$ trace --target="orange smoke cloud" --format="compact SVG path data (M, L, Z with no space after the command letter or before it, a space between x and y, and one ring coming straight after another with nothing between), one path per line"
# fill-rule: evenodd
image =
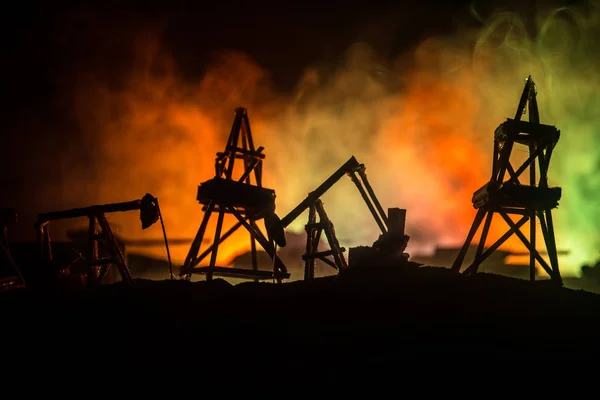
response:
M469 206L473 192L489 180L491 175L491 159L493 144L492 133L495 126L492 120L481 123L481 100L476 96L478 81L468 68L457 68L457 59L452 57L444 59L438 55L447 53L433 41L427 41L417 50L417 67L409 73L411 83L398 100L398 115L389 119L379 135L381 149L386 149L383 164L397 172L397 181L388 197L390 202L394 198L404 198L408 205L410 220L407 225L416 230L426 227L428 236L435 239L412 247L417 250L430 250L431 245L454 246L461 245L474 218L475 210ZM487 243L491 244L508 229L503 222L492 224ZM503 247L512 250L521 250L522 245L517 238L510 238ZM519 89L518 85L513 85L516 96Z
M496 46L482 40L476 42L474 59L472 42L477 31L460 40L436 39L424 41L413 55L411 65L385 63L365 42L351 47L335 71L307 70L295 93L286 96L271 89L268 73L245 55L233 52L220 54L198 82L186 82L177 71L175 60L161 50L159 37L145 35L135 40L135 64L126 74L123 85L115 89L89 78L81 81L75 99L81 130L94 139L97 173L94 184L95 204L139 197L148 191L159 198L170 237L194 237L202 218L201 206L195 200L197 184L213 177L215 152L223 150L232 122L234 107L247 107L256 145L265 146L264 185L277 191L277 212L282 217L353 154L367 166L367 174L383 206L407 208L407 231L412 236L409 252L429 251L436 245L461 246L475 214L470 202L472 193L490 179L493 132L497 125L514 114L525 76L545 70L533 55L520 53L521 63L494 76L493 68L514 59L515 45L504 40ZM357 190L349 180L343 180L322 197L343 246L372 244L379 232ZM115 215L113 219L128 237L160 237L160 229L140 231L136 215ZM219 263L227 263L232 256L249 248L248 233L242 232L228 239L220 248ZM495 219L489 241L501 236L507 228ZM175 261L182 262L188 247L172 249ZM307 217L301 216L288 229L302 231ZM515 237L506 247L523 250ZM206 231L209 240L214 224ZM164 250L155 250L154 255L162 255Z
M241 101L238 89L242 90L259 77L251 73L254 66L244 60L244 56L228 55L215 71L224 72L209 74L196 86L189 86L179 80L170 58L158 52L159 42L154 38L146 36L135 41L136 63L121 90L110 90L92 79L81 82L76 98L81 127L85 133L97 132L95 152L99 153L99 160L96 164L95 194L94 203L105 203L140 197L147 191L158 197L168 234L172 237L194 237L202 218L201 207L195 200L195 191L198 184L214 175L214 159L216 151L223 151L229 130L225 116L232 117L232 109ZM141 231L137 215L133 214L116 214L109 217L126 237L145 238L161 238L161 232L159 228ZM247 245L244 235L232 235L220 249L219 262L225 262ZM175 261L182 261L188 249L178 247L171 250ZM159 248L148 252L156 256L163 256L165 250ZM248 84L231 78L237 76L249 77ZM215 219L209 224L208 233L214 231ZM234 70L223 71L224 66Z
M389 83L399 83L400 72L382 74L375 67L376 57L365 44L358 44L349 51L344 65L330 79L309 80L301 87L295 100L271 93L263 81L268 75L247 56L235 53L223 54L197 85L184 83L175 71L173 59L157 52L159 42L146 38L143 46L136 40L137 63L122 90L108 90L94 82L86 81L78 95L79 115L86 131L97 130L100 161L95 202L102 203L137 197L148 191L159 198L168 233L172 237L194 237L202 216L201 207L194 198L197 184L214 176L214 153L223 150L236 105L247 106L256 144L266 146L265 185L278 191L278 213L283 216L353 154L366 165L369 178L383 206L408 208L407 232L413 236L410 251L427 251L437 244L460 245L474 215L470 202L472 192L488 180L491 141L482 141L476 123L481 108L473 94L475 82L467 73L457 73L450 79L441 79L424 67L426 55L416 69L404 72L411 78L401 94L388 90ZM341 240L348 245L370 244L378 235L377 228L359 194L349 180L343 180L323 197ZM235 255L249 248L248 234L240 230L220 247L218 263L226 263ZM160 237L160 230L141 231L135 214L112 215L126 237ZM181 262L188 248L173 248L173 258ZM289 229L298 231L303 228L306 216L301 216ZM212 218L206 238L210 241L216 218ZM162 257L164 250L157 249L149 252Z

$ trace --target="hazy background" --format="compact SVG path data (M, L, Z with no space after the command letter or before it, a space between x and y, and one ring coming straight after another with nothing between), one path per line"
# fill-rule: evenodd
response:
M590 2L478 2L454 1L442 6L422 1L397 7L343 3L324 6L295 5L275 10L254 1L201 8L177 3L141 10L118 8L110 2L97 7L63 8L24 3L12 14L2 15L4 45L2 91L4 95L2 151L2 206L17 206L21 221L13 236L20 239L34 239L33 221L37 212L136 199L149 192L159 198L169 237L193 237L201 220L201 207L195 200L197 184L213 177L215 152L223 150L236 106L247 107L256 144L265 146L264 185L277 191L277 211L282 217L353 154L367 166L367 174L383 206L406 208L411 254L431 252L436 245L461 245L474 217L470 195L490 178L493 130L514 113L527 75L532 75L537 85L542 123L554 124L563 132L551 162L549 184L563 186L563 198L555 214L558 246L574 253L561 259L563 274L576 274L583 263L597 259L600 247L600 135L599 2ZM377 227L350 179L344 179L322 198L343 246L369 245L378 237ZM162 237L158 225L142 232L136 212L109 216L120 233L129 238ZM223 262L248 248L247 233L228 239L219 256ZM51 226L54 237L61 238L72 223L57 222ZM492 226L496 238L507 229L498 218ZM301 232L307 218L303 214L289 229ZM175 260L181 262L188 248L173 248ZM506 246L523 251L516 238ZM147 251L162 257L161 247Z

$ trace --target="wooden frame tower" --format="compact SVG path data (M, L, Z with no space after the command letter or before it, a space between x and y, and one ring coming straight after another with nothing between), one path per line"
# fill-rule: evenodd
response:
M256 148L252 136L247 110L239 106L235 111L234 120L226 146L225 151L217 153L214 178L201 184L198 188L197 199L203 206L204 215L202 221L180 272L183 277L189 279L192 273L205 274L207 280L212 280L213 275L217 275L258 280L263 279L275 279L280 282L290 276L286 267L276 254L276 245L285 246L285 236L275 214L275 191L262 187L262 163L265 157L263 146ZM242 226L250 233L250 240L253 270L218 266L216 264L219 245ZM257 241L273 260L273 271L258 270L256 245ZM218 215L213 242L208 248L201 252L201 248L208 223L214 212ZM225 214L232 214L238 221L228 231L222 233ZM234 178L234 169L236 160L242 160L244 168L240 177ZM256 223L264 218L268 237L263 234ZM197 266L210 254L209 266ZM250 180L254 176L254 183Z
M557 207L561 196L561 187L548 187L548 172L551 156L560 136L560 131L553 126L541 124L536 96L537 94L534 82L530 75L526 81L515 117L504 122L495 130L494 141L492 175L490 181L474 193L472 199L473 205L477 212L473 223L465 241L451 269L459 273L469 247L482 222L485 220L473 263L464 271L466 275L476 273L480 264L512 235L517 235L528 250L530 258L530 280L535 281L536 260L556 284L562 284L562 279L559 271L558 256L553 225L552 210ZM486 241L494 214L499 214L511 228L484 252ZM511 153L516 145L526 146L529 156L518 168L514 168L510 160ZM540 223L549 261L544 260L536 248L536 219ZM520 229L529 222L529 239ZM529 114L529 121L520 120L527 110ZM520 176L529 168L529 180ZM515 223L509 215L516 215L521 218Z

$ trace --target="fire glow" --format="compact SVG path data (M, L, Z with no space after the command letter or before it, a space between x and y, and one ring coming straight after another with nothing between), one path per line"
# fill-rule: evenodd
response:
M114 202L150 191L160 199L168 234L177 237L194 237L203 214L195 198L197 184L214 176L214 156L224 150L236 106L247 107L256 145L265 147L264 184L277 192L277 213L282 217L353 154L366 165L369 178L383 206L408 209L407 232L411 237L408 253L429 252L437 245L459 247L463 242L475 213L470 201L474 191L490 179L493 132L497 125L514 114L524 79L530 74L536 79L542 123L556 125L562 132L550 170L550 185L563 187L563 198L555 214L558 247L573 251L573 258L560 262L565 275L576 273L581 265L596 258L600 242L599 223L600 163L600 100L600 63L593 44L599 33L597 12L564 10L541 15L536 40L529 39L517 14L497 14L478 32L462 32L454 37L426 39L412 55L411 66L381 60L365 42L350 47L333 74L310 68L292 95L278 93L268 85L268 73L246 55L233 52L222 53L199 81L187 82L177 71L175 60L161 49L159 36L138 36L132 48L136 61L121 89L111 89L93 78L82 79L74 97L80 129L86 136L97 137L102 161L94 165L98 181L94 185L94 203ZM378 237L377 227L350 181L336 185L322 198L343 246L369 245ZM248 233L239 231L219 247L220 264L249 248ZM160 235L158 231L139 232L135 216L122 215L116 220L127 236ZM63 171L65 187L83 181L77 169ZM504 224L494 221L489 240L494 240L507 230ZM523 252L523 246L515 236L503 248ZM183 261L188 247L172 248L174 261ZM306 222L305 214L289 227L301 232ZM86 204L86 194L70 194ZM152 250L154 255L163 256L163 250ZM214 232L214 220L206 232Z

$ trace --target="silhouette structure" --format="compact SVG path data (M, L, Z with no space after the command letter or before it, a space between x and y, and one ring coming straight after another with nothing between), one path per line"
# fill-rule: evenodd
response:
M217 153L215 164L215 177L198 186L197 199L203 206L204 215L201 224L180 271L183 278L190 279L192 273L205 274L208 281L212 280L214 275L255 279L275 279L279 282L290 277L285 265L276 254L275 245L285 246L285 237L278 218L275 214L275 190L262 187L262 163L265 157L263 146L255 148L246 108L239 107L235 111L235 116L225 151ZM216 263L219 245L242 226L250 233L250 240L253 266L252 270L217 266ZM256 241L260 244L273 260L273 271L258 270L256 254ZM200 254L201 247L208 223L213 213L217 213L217 221L212 245ZM239 221L223 234L224 214L232 215ZM239 178L234 178L234 169L237 158L243 161L243 172ZM268 239L260 230L256 222L263 219L268 233ZM209 266L198 267L199 263L210 254ZM255 182L250 181L253 174Z
M385 213L374 191L367 178L365 165L360 163L352 156L328 178L291 211L281 219L281 225L284 229L307 209L309 210L309 220L305 227L307 234L306 252L303 257L305 264L305 279L314 279L315 261L319 259L340 272L348 268L349 264L344 256L345 249L340 246L334 230L333 225L327 216L320 198L345 175L349 176L355 185L381 231L381 235L372 248L364 247L358 251L363 254L373 257L382 255L390 261L396 255L398 249L402 253L405 248L409 238L404 232L404 224L405 210L395 209L388 209L388 214ZM322 231L325 233L330 249L325 251L317 251ZM318 214L319 223L316 219ZM329 259L331 255L333 260Z
M541 265L555 283L562 284L562 279L559 271L558 258L551 211L556 208L561 197L561 188L557 187L552 188L548 187L548 170L553 150L560 138L560 131L553 126L541 124L536 97L536 88L530 75L526 81L514 119L508 119L495 130L493 163L491 180L473 194L472 201L477 213L466 240L451 269L459 273L468 249L481 223L485 219L474 261L465 271L467 275L476 273L480 264L513 235L517 235L530 252L530 280L535 281L536 261ZM485 244L494 214L499 214L511 228L484 252ZM511 163L510 158L514 146L519 144L528 147L529 157L516 170ZM543 259L536 248L536 218L539 219L550 264ZM520 183L520 176L529 167L529 184ZM530 230L528 239L520 229L528 221ZM529 110L529 121L521 121L521 116ZM521 216L516 223L511 220L510 215ZM536 173L536 159L539 167L539 182ZM507 172L509 177L505 180Z
M584 278L594 282L600 284L600 258L593 266L591 265L585 265L581 267L582 277Z
M314 279L315 275L315 260L318 259L339 271L343 270L348 267L344 255L345 249L341 247L335 233L334 225L328 217L321 200L317 199L309 208L309 215L308 222L305 227L307 235L306 252L302 257L305 262L305 273L304 280ZM328 243L331 249L324 251L319 251L318 247L321 240L322 233L324 233ZM328 259L331 256L333 260Z
M39 214L35 226L38 233L38 241L42 259L49 261L53 259L49 228L49 222L58 220L83 217L87 217L89 221L88 236L88 248L86 259L88 270L85 278L87 287L93 287L99 285L113 264L117 267L120 273L122 280L130 286L134 284L123 253L106 217L107 213L132 211L139 210L142 229L146 229L158 221L160 214L157 198L147 194L140 199L127 202L115 203L44 213ZM103 245L110 257L99 258L99 245Z

